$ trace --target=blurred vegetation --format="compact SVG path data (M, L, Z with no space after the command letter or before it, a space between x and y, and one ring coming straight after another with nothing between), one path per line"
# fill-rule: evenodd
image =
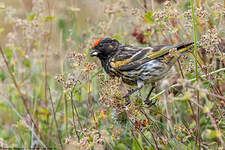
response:
M65 1L47 0L12 0L8 1L0 0L0 14L1 18L0 27L0 107L0 148L43 148L68 149L124 150L185 149L225 149L224 139L225 127L225 44L225 0L195 0L192 8L192 0L72 0ZM152 46L162 44L172 44L190 41L194 41L194 35L196 35L196 44L202 47L197 49L197 59L191 54L182 57L170 72L168 76L157 85L157 89L152 96L152 100L157 101L156 105L149 108L142 102L149 89L147 85L142 91L131 97L132 102L129 106L125 106L125 100L121 98L126 92L132 88L123 84L119 78L111 79L104 72L99 61L95 58L89 58L89 52L95 40L105 37L112 37L123 43L139 46ZM196 31L193 30L193 24L196 20ZM199 77L195 76L197 70Z

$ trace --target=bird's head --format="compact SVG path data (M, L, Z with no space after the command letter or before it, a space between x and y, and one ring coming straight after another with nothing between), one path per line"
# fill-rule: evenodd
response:
M118 49L119 43L116 39L106 38L102 39L100 39L96 41L95 42L92 49L90 53L90 56L96 56L100 58L106 58L113 55L114 54L115 54Z

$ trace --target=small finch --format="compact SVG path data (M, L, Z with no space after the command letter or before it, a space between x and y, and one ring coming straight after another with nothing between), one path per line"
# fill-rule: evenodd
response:
M122 97L127 99L127 103L129 104L129 96L135 92L139 90L146 84L151 84L151 89L148 94L145 100L145 104L151 106L155 104L149 100L151 93L155 87L155 82L156 82L164 78L168 73L171 68L181 56L187 52L192 50L194 46L193 45L193 41L185 44L169 45L162 45L151 47L134 47L129 45L125 45L120 43L115 39L107 38L103 38L105 39L100 39L95 42L93 47L90 53L90 56L96 56L100 59L102 66L107 74L113 77L118 76L116 77L121 77L123 82L129 85L137 85L137 88L131 91Z

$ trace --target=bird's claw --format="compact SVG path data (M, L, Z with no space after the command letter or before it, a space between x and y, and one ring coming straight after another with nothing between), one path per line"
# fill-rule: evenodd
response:
M128 95L126 95L121 98L124 98L126 99L126 106L130 104L130 99Z
M126 98L130 96L125 95L121 98Z
M154 105L155 105L156 102L153 102L148 99L147 99L143 102L146 102L144 103L150 107Z

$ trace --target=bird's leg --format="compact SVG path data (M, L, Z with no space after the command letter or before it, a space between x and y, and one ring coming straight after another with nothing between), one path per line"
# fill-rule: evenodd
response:
M130 100L129 96L125 97L127 95L123 96L126 98L126 106L130 104Z
M143 87L137 87L137 88L131 91L124 96L122 97L125 98L126 98L133 94L135 92L141 89Z
M156 86L152 86L152 87L147 96L144 102L146 103L144 104L146 104L150 107L156 103L157 102L153 102L149 100L150 96L152 92L155 87Z
M129 96L133 94L135 92L139 90L143 87L144 84L143 81L139 80L137 82L138 87L135 89L129 92L124 96L123 97L124 99L125 97L127 101L127 105L131 103L130 102Z

